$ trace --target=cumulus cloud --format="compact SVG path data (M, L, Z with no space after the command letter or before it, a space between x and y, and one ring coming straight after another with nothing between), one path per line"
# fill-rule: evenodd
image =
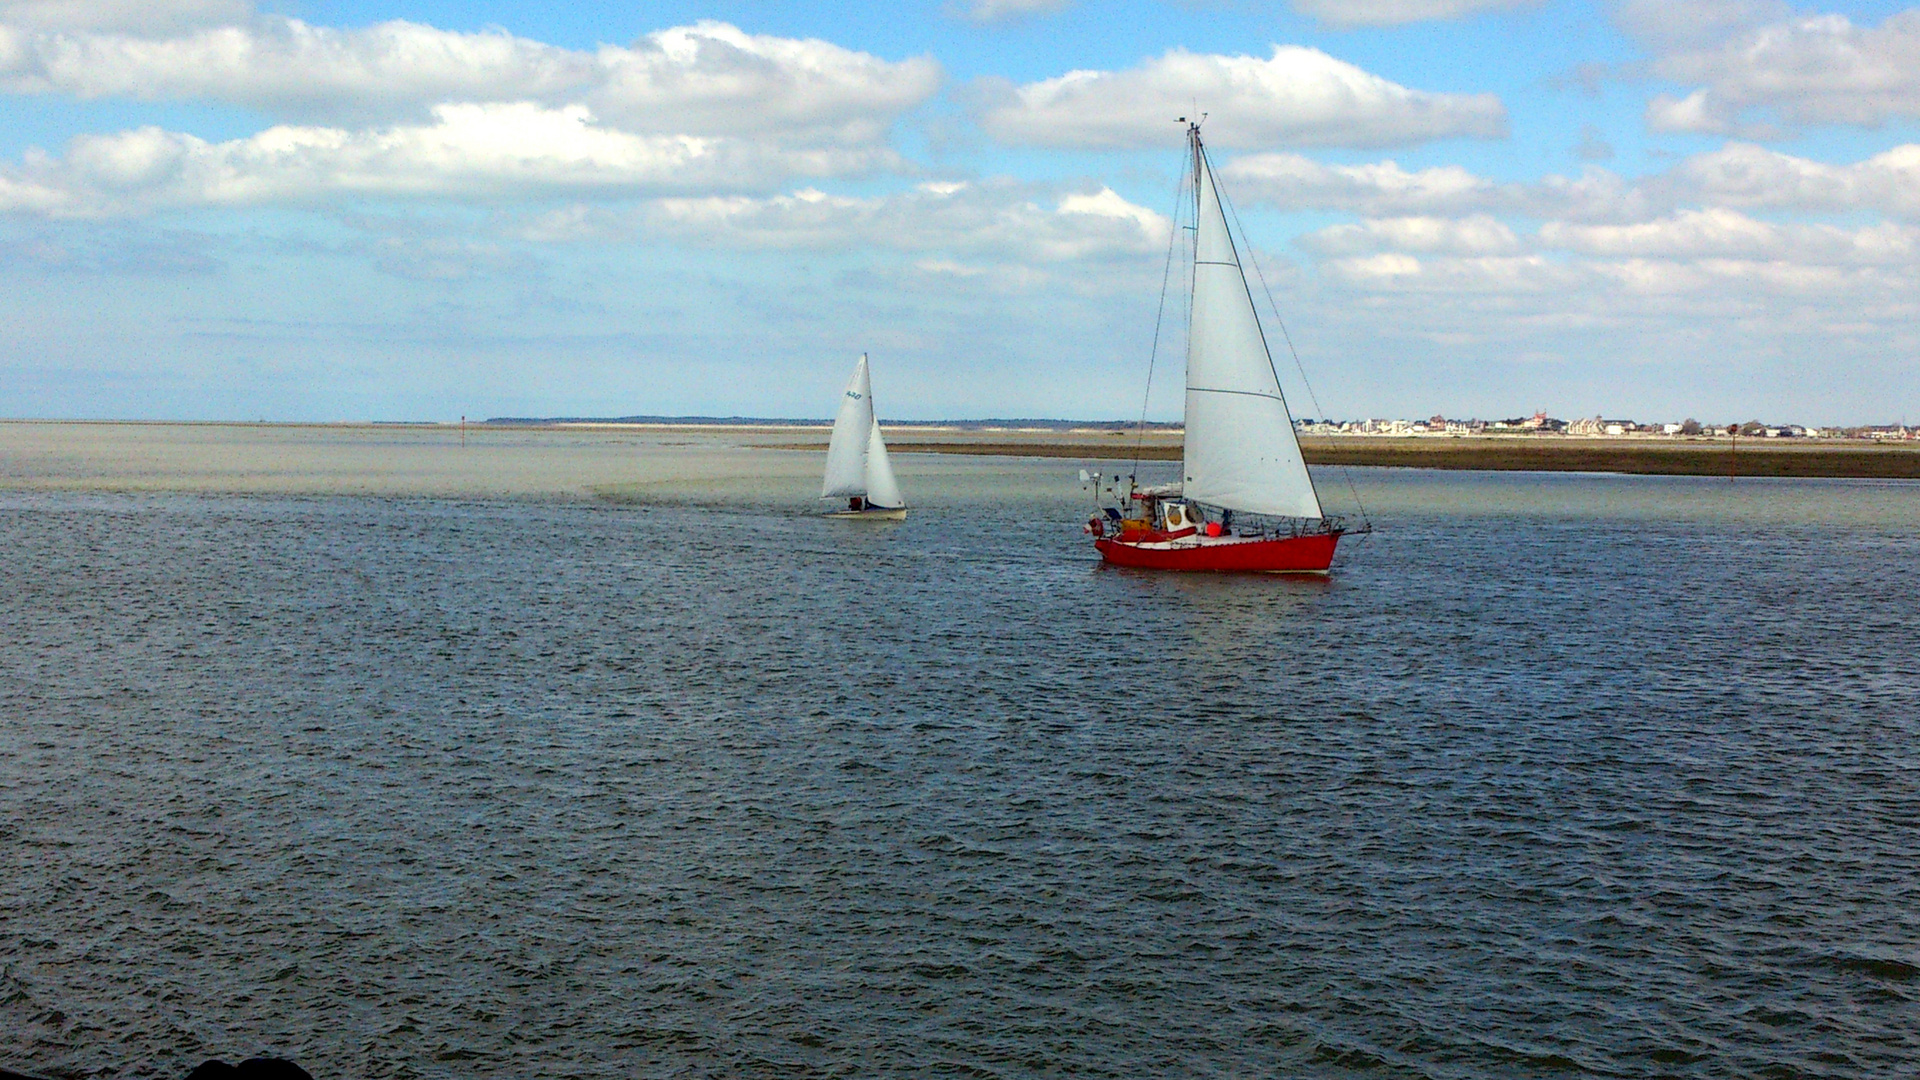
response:
M1851 229L1826 224L1778 223L1759 220L1732 209L1716 207L1682 211L1667 218L1625 225L1578 225L1559 222L1545 222L1537 238L1546 247L1611 257L1694 259L1754 259L1802 264L1911 264L1920 250L1920 229L1887 222Z
M1664 343L1674 334L1713 327L1715 344L1744 333L1773 342L1790 333L1913 338L1910 326L1920 309L1920 147L1900 147L1855 163L1825 163L1738 143L1681 161L1666 172L1631 180L1593 167L1574 177L1547 176L1530 182L1496 182L1454 167L1407 170L1392 162L1333 166L1286 154L1253 154L1226 163L1219 172L1240 193L1281 208L1356 213L1360 220L1318 228L1296 238L1296 248L1310 256L1329 319L1352 321L1357 332L1379 335L1387 324L1446 348L1567 333L1655 332ZM1846 214L1846 223L1780 219L1782 212ZM1858 217L1877 213L1896 219L1860 222ZM1710 344L1703 342L1675 351L1676 358Z
M623 238L641 234L711 246L745 249L836 251L856 247L1012 261L1062 261L1165 251L1171 224L1163 215L1131 203L1109 189L1062 192L1004 180L926 183L904 192L872 197L834 195L811 189L771 197L711 196L654 199L631 211L582 204L542 215L522 232L532 240Z
M1422 21L1451 20L1492 11L1509 10L1536 5L1541 0L1290 0L1293 9L1335 26L1370 26L1393 25Z
M291 19L202 29L161 39L118 34L22 34L18 56L0 68L0 86L17 93L63 93L86 99L195 100L230 103L284 115L350 117L415 112L448 100L539 100L578 91L592 78L593 59L498 31L455 33L408 22L391 22L353 31L316 27Z
M585 191L618 194L767 187L790 175L840 175L894 163L889 152L832 148L784 148L737 139L632 133L601 125L584 105L552 109L530 103L439 105L429 123L360 130L282 125L242 139L216 143L156 128L74 139L64 159L30 153L20 167L0 173L0 207L59 216L104 216L167 208L299 202L349 195L479 198L526 193L538 195Z
M1767 137L1779 131L1816 124L1870 126L1920 117L1920 10L1891 15L1879 27L1860 27L1838 14L1786 20L1746 30L1724 40L1693 46L1658 57L1651 70L1660 77L1699 87L1683 96L1659 95L1648 105L1647 121L1655 130Z
M1701 216L1746 209L1846 214L1873 213L1920 220L1920 145L1902 145L1861 161L1835 164L1790 155L1749 143L1736 143L1682 160L1667 172L1631 180L1591 165L1576 176L1549 175L1529 182L1496 182L1453 165L1410 171L1391 161L1353 165L1330 165L1292 154L1253 154L1229 160L1218 172L1230 195L1286 210L1330 210L1354 213L1375 220L1358 233L1355 226L1336 226L1313 235L1316 250L1346 250L1363 235L1378 240L1391 219L1407 230L1436 219L1476 219L1487 214L1569 224L1631 226L1663 219L1682 220L1699 229L1715 223L1726 229L1747 218ZM1673 218L1684 211L1697 216Z
M1459 166L1440 166L1411 172L1392 161L1355 165L1328 165L1297 154L1274 153L1237 157L1218 167L1219 176L1235 196L1288 209L1340 209L1369 215L1461 212L1492 207L1502 198L1502 187Z
M1835 257L1834 237L1815 237L1812 250L1797 249L1790 239L1769 255L1597 254L1582 252L1571 258L1552 257L1546 250L1503 255L1418 255L1394 251L1327 258L1321 265L1322 274L1356 312L1396 311L1395 323L1425 325L1427 335L1471 341L1550 330L1630 325L1651 318L1669 333L1691 320L1704 320L1723 329L1778 333L1791 326L1806 331L1904 330L1920 305L1920 289L1910 235L1882 237L1892 249L1865 257ZM1877 238L1863 238L1863 251Z
M599 74L586 101L608 119L632 130L735 134L849 144L879 140L898 115L924 102L938 90L943 76L939 65L927 56L894 62L817 39L792 39L746 33L725 23L706 22L653 33L629 48L603 47L594 55Z
M115 31L142 34L174 32L188 27L234 23L250 18L255 8L249 0L0 0L0 26L59 31Z
M1666 172L1631 180L1593 165L1574 176L1549 175L1527 182L1495 182L1453 165L1410 171L1391 161L1357 165L1327 165L1294 155L1251 155L1230 161L1218 170L1231 196L1284 209L1340 210L1376 217L1486 213L1596 223L1646 221L1687 207L1725 207L1825 213L1876 213L1907 219L1920 218L1920 145L1904 144L1855 163L1829 163L1783 153L1750 143L1732 142L1722 148L1683 159Z
M1296 154L1254 154L1231 159L1217 170L1231 197L1285 209L1342 210L1375 217L1488 213L1593 220L1638 220L1664 204L1665 192L1630 183L1609 170L1590 166L1574 177L1550 175L1533 182L1495 182L1455 165L1409 171L1393 161L1348 165L1328 165Z
M62 93L84 98L218 101L303 120L362 122L384 119L420 119L430 107L448 102L586 104L605 121L632 131L706 135L748 135L794 142L854 144L879 140L901 113L924 102L940 87L941 68L928 57L889 61L824 41L749 34L723 22L704 22L650 33L630 46L604 46L591 52L563 49L501 31L457 32L399 20L359 29L316 27L294 19L262 18L239 25L208 27L157 39L124 33L62 33L0 28L0 88L19 93Z
M1544 295L1572 288L1582 276L1579 271L1534 254L1494 256L1450 256L1435 258L1420 258L1403 253L1392 252L1330 260L1323 268L1338 282L1367 291L1412 292L1453 295Z
M1782 298L1804 304L1829 304L1844 294L1885 296L1896 293L1912 294L1911 283L1872 267L1849 267L1770 260L1708 258L1693 260L1637 259L1593 262L1587 267L1591 278L1612 283L1628 293L1656 296L1704 293L1708 302L1717 307L1728 301L1750 307L1759 302L1763 293L1769 300Z
M1423 216L1369 219L1360 222L1326 227L1301 238L1303 246L1325 255L1351 255L1385 250L1403 252L1438 253L1476 256L1513 253L1521 249L1520 241L1508 226L1490 216L1482 214L1458 219Z
M1905 218L1920 218L1920 145L1906 143L1859 162L1831 164L1782 153L1748 143L1730 143L1722 149L1686 159L1663 181L1679 195L1729 206L1792 209L1833 212L1874 211Z
M1316 257L1329 300L1381 332L1377 312L1394 310L1392 326L1423 326L1419 334L1451 344L1605 328L1657 327L1661 335L1712 325L1721 340L1729 333L1903 334L1920 310L1920 228L1888 222L1858 227L1764 221L1722 207L1682 211L1645 222L1598 225L1548 221L1529 234L1475 219L1379 219L1325 229L1301 239Z
M1179 136L1175 118L1191 114L1196 106L1211 115L1207 130L1211 143L1221 147L1324 146L1365 147L1408 144L1449 137L1497 138L1507 130L1505 109L1494 95L1437 93L1409 89L1311 48L1275 45L1271 58L1199 54L1177 49L1125 71L1080 71L1024 85L985 83L981 123L990 136L1005 143L1089 149L1116 149L1171 145Z

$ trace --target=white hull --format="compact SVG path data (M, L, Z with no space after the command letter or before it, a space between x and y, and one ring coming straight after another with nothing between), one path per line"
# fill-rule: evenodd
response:
M876 508L859 511L842 511L830 513L824 516L833 519L880 521L904 521L907 515L907 507L889 509Z

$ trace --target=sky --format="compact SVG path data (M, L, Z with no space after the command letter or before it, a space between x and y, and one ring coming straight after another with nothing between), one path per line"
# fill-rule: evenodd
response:
M1854 424L1920 421L1920 8L1885 2L1803 7L1772 0L947 0L930 3L529 3L524 0L0 0L0 417L309 421L637 415L828 417L858 353L868 352L883 419L1178 417L1179 326L1156 319L1185 153L1180 117L1204 112L1207 147L1257 268L1253 287L1300 355L1275 357L1298 417L1553 416Z

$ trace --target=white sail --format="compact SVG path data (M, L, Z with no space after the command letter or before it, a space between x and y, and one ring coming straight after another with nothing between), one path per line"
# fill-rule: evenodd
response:
M867 496L868 456L871 429L876 431L866 353L861 355L841 401L831 434L821 498Z
M879 425L876 420L871 426L866 448L866 468L865 472L866 496L869 506L876 508L895 509L903 508L905 504L892 469Z
M1184 494L1187 499L1242 512L1308 518L1323 516L1299 447L1234 245L1229 235L1209 165L1195 142L1198 209L1185 408Z

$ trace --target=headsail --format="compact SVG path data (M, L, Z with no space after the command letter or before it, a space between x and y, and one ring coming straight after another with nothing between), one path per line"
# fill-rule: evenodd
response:
M1318 519L1324 516L1303 460L1289 411L1282 395L1241 265L1226 225L1212 173L1196 132L1193 143L1198 204L1185 407L1184 495L1190 500L1249 513Z
M869 505L876 508L897 509L904 507L905 503L892 469L877 420L871 424L866 449L866 497Z
M872 405L867 356L863 352L842 398L831 434L821 498L866 496L868 491L870 431L877 431Z

